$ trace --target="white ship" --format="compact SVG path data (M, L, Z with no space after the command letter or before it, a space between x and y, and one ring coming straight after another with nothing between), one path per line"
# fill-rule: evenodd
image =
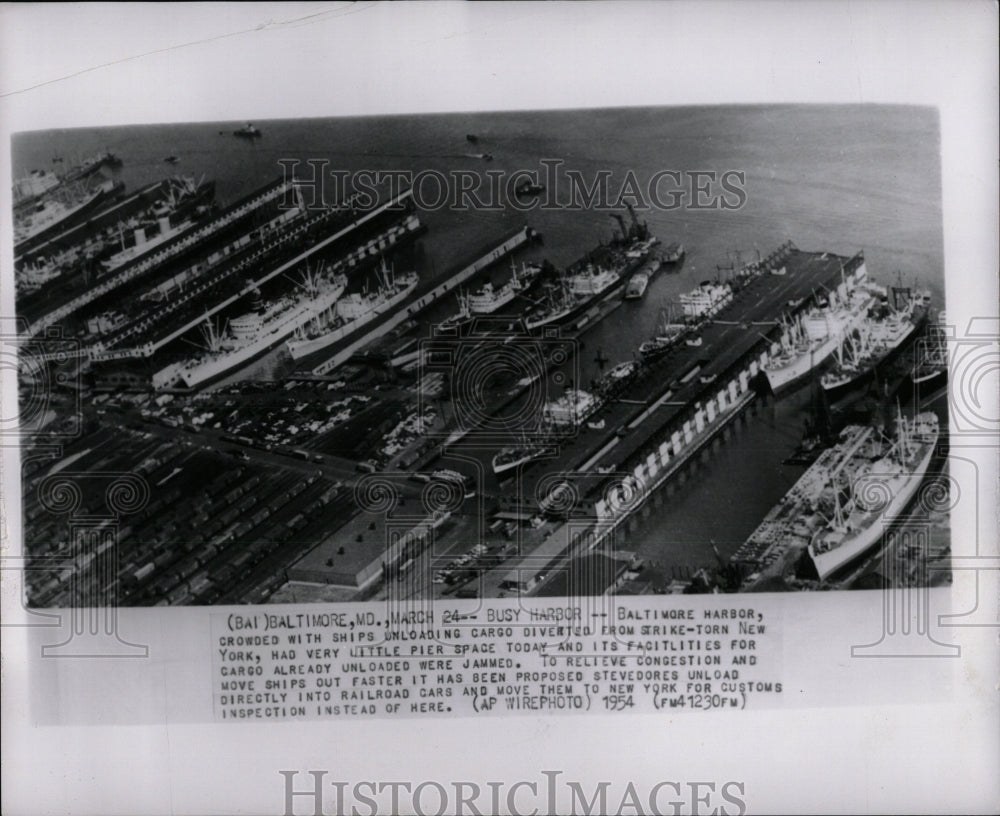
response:
M82 198L70 203L50 198L39 202L31 210L16 218L14 224L14 238L15 250L20 244L54 229L75 216L95 207L99 203L114 189L114 184L108 182Z
M878 543L887 527L901 516L922 482L939 439L939 423L936 414L924 412L909 420L899 416L896 422L896 438L887 453L855 474L850 498L843 508L839 501L839 490L835 490L834 518L815 533L808 546L808 553L822 581L840 568L862 555Z
M468 296L460 292L456 292L459 306L458 311L446 318L435 326L435 330L439 332L446 333L456 330L471 321L472 315L468 301Z
M309 323L297 329L294 336L287 341L286 346L293 359L299 359L330 346L381 315L391 310L409 295L419 283L418 275L413 271L396 279L383 262L379 278L379 286L375 292L363 294L354 293L340 298L329 312L318 312Z
M508 304L519 294L525 291L540 271L539 267L522 265L522 273L520 277L512 260L511 265L512 276L509 281L497 290L489 281L467 297L468 310L473 315L485 315L492 314Z
M880 364L892 359L900 348L911 340L916 332L925 325L931 293L925 293L923 298L913 298L906 309L891 309L887 306L882 307L888 312L882 316L863 320L855 331L850 334L838 352L835 366L821 377L821 385L829 398L834 399L850 389L871 379Z
M695 320L712 316L720 311L733 300L733 290L727 285L705 281L692 291L678 296L685 317L691 320Z
M583 423L599 409L603 403L598 397L588 392L578 389L568 389L564 395L556 400L547 402L543 407L543 421L547 424L554 426L564 426L576 427Z
M558 450L553 446L539 442L522 441L521 443L503 448L492 457L492 467L495 474L500 475L528 462L542 458L554 456Z
M257 292L255 309L231 320L223 333L217 332L210 318L203 327L206 343L206 352L158 373L157 380L162 384L195 388L208 383L244 365L278 345L296 331L333 306L346 288L347 278L339 275L331 279L320 274L313 276L307 268L304 281L297 291L268 303L262 302Z
M637 362L633 360L629 360L616 365L600 378L599 383L599 389L603 392L607 391L612 392L626 385L638 372L639 368Z
M14 182L12 186L14 207L39 198L49 191L59 186L60 181L57 175L49 170L31 170L28 175Z
M771 389L775 393L799 381L827 360L840 348L848 334L860 327L876 298L876 293L869 287L857 287L842 302L838 302L836 294L831 292L829 305L813 308L791 325L782 337L783 349L763 366L764 371Z
M586 268L575 274L567 276L567 285L572 296L589 297L603 293L612 287L620 281L619 272L589 265Z

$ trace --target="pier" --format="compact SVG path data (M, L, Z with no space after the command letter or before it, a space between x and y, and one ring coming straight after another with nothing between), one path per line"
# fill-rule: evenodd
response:
M402 304L398 310L381 321L373 321L365 331L346 346L317 364L308 363L308 357L304 364L314 376L325 376L344 363L357 351L395 328L407 320L411 319L445 295L537 236L536 232L529 226L525 226L496 246L491 248L429 291L415 297L407 303Z

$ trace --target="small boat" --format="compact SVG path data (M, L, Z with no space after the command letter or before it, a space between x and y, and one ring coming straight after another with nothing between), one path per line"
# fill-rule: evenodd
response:
M478 137L474 134L470 133L466 135L466 139L471 143L475 143L478 142Z
M644 296L649 284L650 276L648 272L641 271L632 275L628 282L624 295L625 299L640 299Z
M663 262L669 264L675 264L680 262L685 257L685 249L683 244L674 242L665 249L663 256Z
M176 164L180 159L175 155L170 155L164 159L165 163Z
M261 137L262 133L261 131L248 122L243 128L233 131L233 136L240 138L252 139Z
M529 180L525 180L515 187L515 194L519 196L528 196L537 195L544 191L545 187L542 185L534 183Z

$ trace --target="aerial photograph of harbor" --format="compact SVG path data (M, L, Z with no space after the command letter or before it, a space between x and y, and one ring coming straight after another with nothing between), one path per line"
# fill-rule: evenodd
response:
M12 142L16 331L3 341L17 347L26 600L33 607L147 606L854 590L950 583L947 368L938 115L933 108L884 105L774 105L538 111L171 124L19 133Z

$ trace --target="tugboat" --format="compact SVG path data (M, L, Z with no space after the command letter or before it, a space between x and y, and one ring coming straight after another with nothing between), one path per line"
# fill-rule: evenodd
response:
M248 122L243 128L233 131L233 135L238 138L253 139L262 137L262 132L258 129Z

